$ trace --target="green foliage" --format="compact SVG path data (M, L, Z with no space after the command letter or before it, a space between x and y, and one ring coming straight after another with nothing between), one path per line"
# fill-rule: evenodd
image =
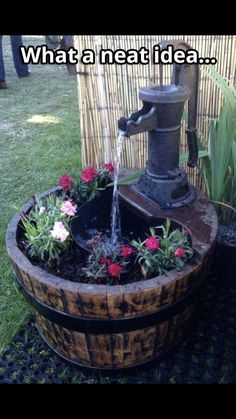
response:
M127 267L130 263L130 257L123 257L121 254L121 246L119 245L112 247L111 245L107 245L98 239L96 243L95 241L91 248L91 254L89 255L87 263L85 268L83 268L84 272L88 279L88 281L91 279L98 281L102 280L103 282L111 285L115 280L117 283L117 278L114 279L109 273L109 266L113 264L117 264L121 269L121 274L125 272Z
M134 270L137 263L141 266L141 272L144 278L163 274L172 269L182 270L187 262L193 255L193 251L190 245L186 230L172 229L170 218L166 220L165 224L160 226L150 228L150 234L144 242L140 239L131 241L131 245L122 246L118 245L114 249L103 241L103 237L98 235L93 238L89 244L91 248L91 253L88 259L86 266L83 270L89 282L91 279L101 283L113 284L114 283L119 283L120 276L118 275L113 278L109 270L112 264L118 265L121 269L121 274L127 274L130 269ZM129 248L130 254L125 257L123 255L124 248ZM131 254L134 257L130 258ZM157 248L151 248L153 246Z
M66 215L61 211L61 207L64 201L64 197L57 197L54 193L42 201L36 197L35 205L27 217L23 214L22 222L25 232L26 242L30 257L36 257L43 261L47 261L49 264L59 257L60 253L65 250L70 246L70 239L69 235L62 243L60 240L53 238L51 231L53 230L55 222L62 222L66 230L69 231L69 227L68 223L70 217ZM45 208L45 212L40 213L41 208Z
M213 81L218 87L224 95L224 103L221 110L220 115L218 120L212 120L209 127L208 150L207 156L202 157L202 174L205 182L207 194L214 204L220 221L227 224L235 215L236 201L236 91L235 87L226 80L212 67L208 66L205 72Z
M138 180L140 176L141 172L142 171L138 171L130 175L128 175L123 177L118 180L118 185L126 185ZM113 182L108 185L109 186L113 186L114 184Z
M164 225L150 228L150 237L157 239L159 244L156 250L150 250L147 246L146 239L142 242L140 239L132 242L132 246L138 251L137 259L141 267L144 277L150 277L156 275L161 275L172 269L182 270L186 263L193 255L193 251L190 245L186 232L178 229L171 230L171 223L169 219L167 219ZM177 256L179 249L182 249L180 256ZM157 230L161 230L161 234L157 234Z
M107 274L107 265L105 264L101 264L101 259L105 257L103 252L100 246L98 244L97 246L93 246L92 251L88 258L87 264L85 269L84 267L84 271L88 279L91 278L96 279L94 280L99 280L99 278L105 278Z

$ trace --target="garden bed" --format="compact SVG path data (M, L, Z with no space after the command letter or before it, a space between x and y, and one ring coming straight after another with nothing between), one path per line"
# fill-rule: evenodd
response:
M37 327L42 337L53 350L62 357L78 365L96 369L119 370L144 364L162 356L175 345L179 342L189 322L195 307L200 288L206 276L216 234L216 216L208 200L200 193L198 199L192 207L191 215L185 209L180 210L180 217L185 219L183 225L187 225L190 230L193 248L198 256L195 265L186 264L182 271L173 269L166 274L137 282L123 285L97 285L72 282L46 272L38 266L32 264L19 248L18 243L19 233L21 229L21 215L17 214L11 221L8 227L6 239L8 253L12 260L17 281L26 297L35 310ZM32 207L32 200L21 209L27 214ZM194 214L198 230L193 231L191 220ZM209 229L209 237L200 234L203 227ZM52 189L42 194L41 198L51 195L56 189ZM178 222L178 213L175 211L175 222Z
M144 278L138 259L137 251L132 245L132 240L138 237L145 241L150 233L150 225L131 211L123 206L121 208L122 237L117 244L118 253L122 252L122 246L129 255L118 257L121 267L124 261L125 266L118 278L95 277L96 275L88 277L87 273L89 266L89 256L94 246L95 249L104 247L105 251L113 252L109 235L111 212L112 187L105 190L97 198L92 200L81 206L73 196L71 201L76 203L77 209L75 216L70 222L70 228L73 239L67 249L61 252L59 257L48 263L47 259L42 260L39 256L31 255L24 227L23 222L19 222L17 229L17 244L19 248L32 265L40 268L51 274L72 282L81 283L120 285L129 284L151 278L158 275L157 271L154 275L150 275ZM199 264L199 256L198 252L192 252L190 257L188 257L181 267L180 272L186 263L194 268ZM155 226L159 225L159 239L164 236L161 227L165 224L166 218L156 220ZM183 225L177 222L170 221L170 234L174 229L183 230ZM191 250L192 240L189 231L185 230L186 242ZM61 189L57 188L52 195L61 196ZM177 268L177 262L181 263L178 257L174 262L172 269ZM24 218L30 216L28 211L20 215ZM109 252L107 257L101 253L102 258L107 258L112 256ZM67 193L66 197L67 203L71 196ZM90 227L86 231L87 224ZM91 242L91 248L87 243ZM167 266L166 271L171 270Z

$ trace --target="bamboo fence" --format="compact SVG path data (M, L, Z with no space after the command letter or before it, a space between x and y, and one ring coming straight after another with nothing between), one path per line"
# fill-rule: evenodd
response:
M154 36L106 35L102 36L88 35L76 35L75 40L75 46L78 50L79 63L78 68L78 89L81 132L81 146L83 167L93 165L100 166L103 162L114 161L117 136L117 121L122 116L127 116L141 107L141 103L138 97L138 87L160 82L160 66L153 64L151 59L149 64L143 65L139 64L135 65L101 65L98 61L98 54L101 48L114 50L119 49L139 49L143 46L149 49L150 55L154 45L166 39L182 39L199 52L200 57L215 57L217 61L215 68L232 82L236 84L236 36L231 35L177 36L160 35ZM223 99L218 89L204 73L200 71L197 117L197 123L198 133L205 145L207 142L209 119L218 116ZM121 166L127 168L142 168L146 166L147 152L147 135L143 133L126 139L122 154ZM96 54L95 64L82 64L80 58L84 49L94 50ZM189 170L184 163L183 165L187 170L190 182L201 188L201 181L198 168ZM167 85L170 81L172 65L165 65L163 71L163 83ZM183 121L181 137L181 152L187 152L187 145L185 131L185 122Z

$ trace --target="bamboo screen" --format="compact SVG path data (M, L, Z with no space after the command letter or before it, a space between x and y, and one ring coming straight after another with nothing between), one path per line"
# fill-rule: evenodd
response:
M140 64L136 65L100 65L97 58L94 65L85 65L80 62L78 68L79 72L78 77L79 103L81 130L82 161L84 166L93 165L100 166L103 162L113 161L116 147L117 131L117 121L122 116L127 116L140 108L142 104L138 97L138 87L160 82L160 67L151 62L145 65ZM159 36L124 36L107 35L101 36L88 35L75 37L75 45L78 50L78 56L81 57L83 49L91 49L98 53L101 48L114 50L119 49L140 49L143 45L150 50L150 58L153 46L166 39L182 39L199 52L199 57L216 57L217 61L215 68L224 76L236 84L236 36L209 35L203 36ZM218 116L223 100L219 91L209 78L205 75L200 66L200 73L197 118L198 133L205 145L207 141L208 126L210 118ZM143 133L126 139L122 154L122 167L129 168L142 168L146 166L147 152L147 134ZM190 182L201 188L201 182L198 169L187 169ZM169 84L172 66L164 64L163 77L163 84ZM181 137L181 152L187 152L187 145L185 131L185 122L183 121Z

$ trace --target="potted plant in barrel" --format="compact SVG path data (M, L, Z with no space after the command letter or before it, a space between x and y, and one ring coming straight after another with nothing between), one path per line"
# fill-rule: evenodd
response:
M87 202L95 202L98 198L103 199L111 182L114 167L110 162L101 169L92 167L83 169L74 179L67 173L60 177L58 187L45 192L38 197L33 197L11 221L7 229L6 240L7 249L13 265L16 279L21 290L34 309L37 327L43 339L61 357L77 365L99 369L123 369L146 363L162 355L180 340L191 317L201 285L205 277L206 265L210 256L210 247L202 242L180 221L162 218L153 225L143 230L141 236L136 235L117 243L114 248L108 247L102 233L96 232L86 244L89 250L86 254L78 248L71 235L71 224L76 217L80 217ZM125 217L130 217L134 226L145 226L144 221L140 222L136 215L125 213Z

